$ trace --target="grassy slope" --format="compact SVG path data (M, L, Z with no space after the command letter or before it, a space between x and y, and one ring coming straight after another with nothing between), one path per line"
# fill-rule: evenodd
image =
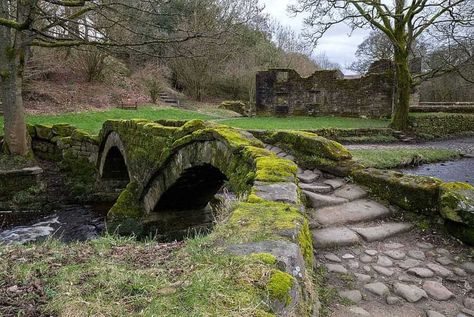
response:
M139 111L129 110L113 109L101 112L92 112L70 113L58 115L36 115L27 117L27 122L33 124L45 124L68 123L90 132L97 133L100 129L104 121L108 119L148 119L152 120L163 119L201 119L208 120L221 118L225 116L229 116L229 112L215 111L211 113L206 113L170 108L159 108L146 106L139 108ZM296 117L288 118L266 117L255 117L253 118L239 118L219 120L219 123L228 125L239 128L256 129L309 129L332 128L357 128L380 127L387 127L389 121L385 120L354 118L322 117ZM3 134L3 118L0 116L0 134Z
M196 112L172 108L157 108L148 106L139 108L137 111L131 110L113 109L101 112L68 113L59 115L52 115L30 116L27 117L27 122L33 124L47 124L68 123L90 132L97 133L102 126L103 122L109 119L148 119L152 120L163 119L202 119L209 120L217 117ZM0 134L3 134L3 118L0 116Z
M220 123L240 128L249 129L310 129L333 128L383 128L388 126L389 122L388 120L369 119L341 117L291 117L287 118L273 117L254 117L252 118L245 118L222 120Z
M408 166L413 162L426 163L450 160L455 159L460 157L459 152L454 150L442 149L383 149L385 150L377 149L364 149L362 150L353 150L351 151L355 159L367 167L385 168L392 168Z
M216 249L207 237L189 240L182 244L158 244L154 242L137 242L131 239L107 237L84 243L65 244L53 241L25 246L0 246L0 297L7 306L0 305L0 315L14 316L51 314L61 316L233 316L254 316L265 307L262 300L267 296L264 290L259 294L249 289L249 283L264 282L269 273L268 265L253 259L232 257Z

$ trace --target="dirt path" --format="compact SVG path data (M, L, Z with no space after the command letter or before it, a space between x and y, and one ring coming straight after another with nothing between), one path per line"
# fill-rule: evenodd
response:
M404 148L438 148L458 150L462 153L467 154L474 154L474 136L469 137L459 138L447 140L432 141L420 143L413 143L409 144L405 143L381 144L352 144L344 145L349 149L381 149Z

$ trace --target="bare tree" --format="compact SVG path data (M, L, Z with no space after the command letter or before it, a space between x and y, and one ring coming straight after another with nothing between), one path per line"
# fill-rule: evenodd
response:
M409 61L410 50L417 38L429 32L435 32L443 27L460 28L469 28L473 27L474 11L474 2L470 0L393 0L389 1L373 0L298 0L296 5L292 6L291 10L296 13L307 13L305 20L307 27L307 35L309 39L315 42L323 36L326 31L336 24L341 23L347 23L352 29L361 28L370 28L379 30L389 39L393 46L396 76L397 94L395 109L392 119L392 126L397 129L404 130L408 129L408 117L410 101L410 94L414 83L414 79L410 70ZM458 34L452 33L453 37Z
M0 78L1 98L3 102L5 143L11 154L26 155L29 150L28 146L22 93L23 73L30 46L54 47L91 46L105 47L109 49L127 49L128 51L156 56L163 56L193 54L188 51L181 52L176 50L177 44L198 39L218 42L235 24L244 23L258 10L258 5L252 0L233 1L229 0L196 0L191 2L196 6L219 7L215 23L221 23L219 28L182 29L180 21L188 17L180 11L170 12L163 9L172 2L165 0L44 0L0 0Z

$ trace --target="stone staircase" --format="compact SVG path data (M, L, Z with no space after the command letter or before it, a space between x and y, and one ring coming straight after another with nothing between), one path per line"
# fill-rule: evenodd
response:
M159 93L160 100L167 104L169 104L173 106L178 107L180 106L180 104L179 100L175 97L166 93Z
M450 316L463 317L474 317L474 263L470 251L440 236L435 237L414 229L412 224L395 220L392 209L370 198L365 188L317 170L306 170L298 169L299 186L307 200L307 213L310 221L315 255L315 268L322 268L326 271L324 287L333 288L338 294L333 296L334 303L330 304L328 316L337 317L361 316L388 317L446 317ZM266 145L267 149L272 151L281 157L295 161L293 157L277 147Z
M307 209L313 236L314 248L322 249L354 245L364 242L382 241L390 237L409 231L412 227L410 223L390 222L379 222L390 217L392 212L385 206L369 198L366 190L358 185L347 183L344 179L325 174L318 170L305 170L299 169L297 175L300 182L300 188L306 197L309 208ZM268 145L267 148L281 157L294 160L292 156L287 154L280 148Z

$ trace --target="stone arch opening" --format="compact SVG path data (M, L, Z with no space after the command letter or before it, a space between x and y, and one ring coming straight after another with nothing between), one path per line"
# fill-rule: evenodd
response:
M127 166L124 158L121 152L118 147L114 146L110 148L110 149L106 155L102 173L102 178L106 180L129 181L129 174Z
M150 215L150 219L152 224L157 238L163 241L183 240L196 234L206 234L212 229L214 221L214 212L210 204L213 200L218 192L223 188L227 178L220 170L209 164L204 164L185 169L176 180L161 196Z

